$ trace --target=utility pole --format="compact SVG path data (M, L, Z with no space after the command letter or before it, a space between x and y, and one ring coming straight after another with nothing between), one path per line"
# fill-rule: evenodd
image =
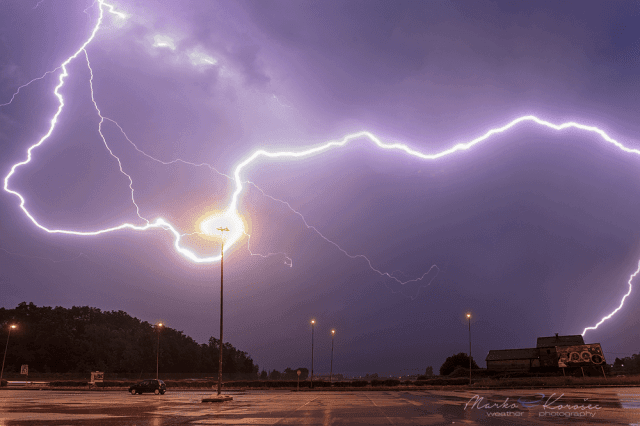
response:
M333 329L331 330L332 338L331 357L330 372L330 384L332 381L332 373L333 355L334 341L335 329Z
M8 347L11 330L16 328L16 324L11 324L9 327L6 345L5 348L4 356L3 357L2 368L0 371L0 387L2 381L3 373Z
M313 319L312 321L311 319L312 331L312 348L311 346L312 351L312 355L311 374L311 380L310 387L313 388L313 384L314 358L313 353L314 355L314 331L315 319Z
M158 375L159 369L159 348L160 330L162 326L163 328L163 324L162 323L158 323L157 325L156 323L157 341L157 351L156 380L160 379L159 378L159 373Z
M467 316L469 325L469 384L470 386L472 382L471 379L472 360L471 355L471 333L470 322L471 314L467 312Z
M221 248L221 281L220 304L220 340L219 363L218 379L217 390L217 395L221 395L222 377L222 371L223 349L223 262L224 242L224 235L222 241ZM216 229L222 232L222 236L224 231L230 231L227 227L224 228L220 227Z

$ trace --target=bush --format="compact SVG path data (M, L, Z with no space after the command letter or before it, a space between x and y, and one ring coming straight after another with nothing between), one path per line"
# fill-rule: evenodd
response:
M54 387L79 387L88 386L89 384L88 382L84 381L53 381L49 383L49 386Z
M128 387L138 382L126 381L105 381L103 382L97 382L96 385L98 387L108 388L109 387Z
M369 382L365 380L358 380L350 382L350 386L355 387L365 387L369 385Z
M414 382L414 386L436 386L457 385L468 384L468 378L464 379L465 378L433 378L425 380L418 380Z
M459 366L454 367L456 368L447 376L454 378L465 377L469 377L469 370L470 369Z
M7 380L3 379L0 383L0 387L6 387L7 385Z
M452 373L459 366L468 368L470 364L470 360L468 355L462 352L455 355L448 357L445 361L440 368L440 376L446 376ZM471 357L471 369L478 369L479 367Z
M209 380L164 380L165 384L166 384L167 388L173 387L196 388L212 388L217 386L217 381ZM223 387L228 384L223 382Z

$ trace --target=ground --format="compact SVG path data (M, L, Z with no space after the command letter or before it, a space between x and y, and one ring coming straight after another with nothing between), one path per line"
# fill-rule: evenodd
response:
M570 422L574 424L640 425L640 388L639 388L491 390L351 391L336 392L318 391L261 391L231 392L234 401L213 404L200 402L212 392L168 390L165 395L146 394L133 396L124 391L63 391L3 389L0 393L0 425L154 425L359 425L463 425L562 424Z

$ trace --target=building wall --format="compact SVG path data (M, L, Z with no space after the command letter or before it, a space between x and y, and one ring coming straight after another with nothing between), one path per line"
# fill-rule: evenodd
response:
M539 348L539 352L540 364L543 367L549 367L558 368L558 355L555 347L549 347L547 348Z
M510 370L529 371L532 367L536 368L540 366L539 360L535 359L525 359L521 360L501 360L487 361L487 370Z

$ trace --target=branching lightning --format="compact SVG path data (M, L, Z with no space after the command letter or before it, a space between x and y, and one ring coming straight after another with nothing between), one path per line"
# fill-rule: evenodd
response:
M123 20L127 16L116 10L114 6L102 0L97 0L99 14L95 25L86 41L68 58L58 67L19 87L8 102L0 105L0 107L11 104L22 89L52 73L59 71L58 82L53 91L54 96L58 99L58 107L50 122L48 130L44 136L26 150L26 159L13 165L4 180L4 190L19 199L19 207L32 223L45 232L83 236L94 236L121 230L145 231L158 228L173 234L175 251L187 259L196 263L208 263L220 261L220 255L203 257L181 245L182 238L190 234L182 234L171 224L161 217L151 221L143 217L134 197L135 193L133 179L124 170L120 160L109 147L102 131L103 124L107 121L116 125L128 141L138 152L155 161L165 165L179 162L193 166L206 166L211 170L233 181L235 187L227 207L222 213L206 219L200 225L201 233L211 235L218 226L231 227L234 231L224 239L228 249L245 234L250 241L250 235L245 232L243 223L238 211L239 200L247 184L254 186L265 196L284 205L302 219L305 226L352 259L364 259L371 270L400 284L419 282L430 276L432 271L439 272L438 267L434 265L420 277L406 281L399 280L394 274L383 272L375 268L366 256L349 254L333 241L327 238L315 227L307 223L306 219L287 202L270 196L252 182L242 178L252 164L262 159L274 159L278 158L293 159L307 158L340 148L355 140L366 140L379 149L400 151L410 156L425 160L434 160L470 149L496 135L507 131L524 122L530 122L557 131L574 129L597 134L604 141L627 153L640 155L640 150L626 146L611 137L599 128L572 122L555 124L532 115L521 116L500 127L489 130L484 134L468 142L460 143L437 153L424 153L401 143L385 143L371 132L363 131L346 135L342 139L328 142L299 151L289 151L271 152L264 150L257 150L236 166L231 177L223 173L206 163L193 163L179 159L168 161L161 161L140 150L128 137L120 125L110 118L103 116L94 97L93 86L93 73L86 48L94 39L107 12ZM65 103L60 91L69 75L67 66L83 53L91 76L89 83L92 102L100 119L97 130L109 154L118 162L120 172L128 178L132 202L143 224L124 223L117 226L91 231L77 231L66 229L50 229L39 222L29 211L26 206L26 199L17 191L10 189L9 182L19 168L30 163L35 150L47 141L53 133ZM585 328L582 334L595 329L619 311L632 290L632 281L640 272L640 262L638 267L628 280L629 289L613 312L603 318L594 326ZM285 256L285 264L292 267L292 261L285 253L277 253ZM258 256L269 257L276 253L269 254ZM434 275L426 285L433 281Z
M28 82L18 87L14 93L9 101L0 105L0 107L6 106L12 103L16 96L20 93L21 89L22 89L30 85L34 82L40 80L44 78L49 74L51 74L60 69L62 67L58 67L54 69L46 72L45 72L42 76L35 78Z

